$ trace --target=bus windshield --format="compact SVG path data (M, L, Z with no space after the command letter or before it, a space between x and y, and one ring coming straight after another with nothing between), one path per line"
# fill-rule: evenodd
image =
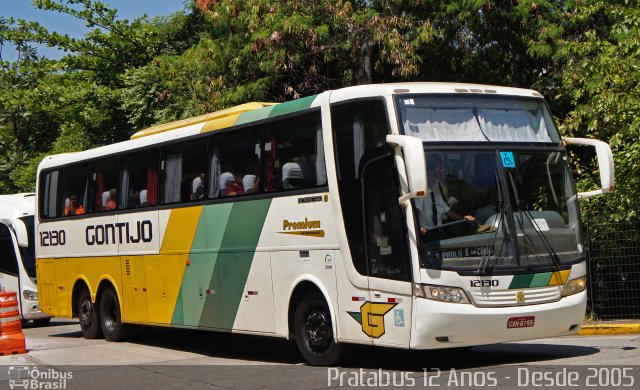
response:
M417 137L426 142L529 142L559 143L560 137L549 112L543 100L532 98L502 97L481 95L474 96L464 95L450 97L422 95L400 96L397 101L401 123L404 134Z
M584 254L578 213L577 198L564 150L530 151L494 149L481 151L457 150L426 152L428 191L426 196L414 200L422 245L422 266L428 268L466 270L477 270L481 275L491 270L559 266L581 259Z
M22 259L24 267L29 277L34 278L36 277L35 249L35 235L34 216L28 216L20 218L26 226L28 238L29 247L20 247L20 252Z

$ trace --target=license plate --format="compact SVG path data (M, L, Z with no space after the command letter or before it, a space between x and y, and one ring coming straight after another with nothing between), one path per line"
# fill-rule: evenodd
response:
M535 316L522 316L520 317L510 317L507 322L507 328L518 328L533 327L534 325L535 320Z

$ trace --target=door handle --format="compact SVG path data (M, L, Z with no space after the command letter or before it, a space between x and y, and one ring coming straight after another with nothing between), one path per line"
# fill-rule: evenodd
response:
M374 298L380 298L381 296L381 292L377 291L374 291L373 294Z

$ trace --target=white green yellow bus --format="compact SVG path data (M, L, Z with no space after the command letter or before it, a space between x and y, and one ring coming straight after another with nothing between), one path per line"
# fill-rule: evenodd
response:
M123 340L135 324L246 333L295 339L304 359L316 365L335 365L348 343L412 349L454 348L572 334L579 330L586 308L586 256L578 203L580 197L613 190L613 159L608 145L597 140L562 139L541 94L531 90L478 85L439 83L406 83L348 87L280 104L250 103L214 113L139 131L130 140L81 152L47 157L39 165L37 188L37 250L38 284L43 310L53 316L78 317L85 337ZM602 188L589 193L577 194L564 147L568 143L591 145L597 150Z
M50 316L42 312L39 306L36 279L35 236L34 238L35 226L34 221L35 193L18 193L20 194L0 195L0 286L7 291L16 292L19 305L20 318L24 321L32 320L37 327L47 325L50 321Z

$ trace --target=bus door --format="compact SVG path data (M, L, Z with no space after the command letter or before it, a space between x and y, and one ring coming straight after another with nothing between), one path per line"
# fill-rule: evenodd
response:
M363 331L368 332L375 345L402 346L409 346L411 329L412 299L411 265L404 212L399 203L399 181L396 166L392 155L386 153L381 156L373 157L363 166L362 177L362 189L366 255L369 290L369 306L362 308L363 325L368 323L369 327L363 326Z
M12 230L4 221L0 221L0 287L4 288L8 291L18 292L20 296L19 283L19 268L17 254L18 252L17 241Z

